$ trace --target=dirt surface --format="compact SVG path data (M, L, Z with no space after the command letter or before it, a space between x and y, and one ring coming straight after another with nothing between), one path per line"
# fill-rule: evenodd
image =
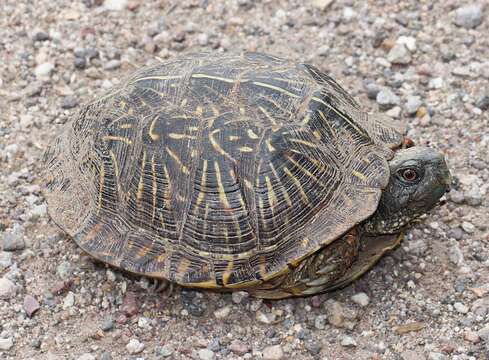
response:
M58 0L1 0L0 11L0 245L0 359L286 359L489 359L489 84L489 7L460 1L419 2L402 0L368 1L273 1L232 0L228 1ZM147 279L128 275L93 261L49 221L39 185L39 157L63 124L74 115L81 105L106 91L122 77L143 64L174 57L190 48L217 51L257 50L312 63L333 76L369 110L382 111L409 124L409 134L417 143L436 147L445 153L456 183L445 206L435 209L424 222L412 229L401 247L382 260L369 274L342 291L310 298L267 302L251 298L246 293L222 294L175 289L170 295L153 292Z

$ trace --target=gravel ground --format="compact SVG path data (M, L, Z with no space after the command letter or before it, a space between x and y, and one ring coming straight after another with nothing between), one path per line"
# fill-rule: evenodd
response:
M397 0L370 1L294 0L164 1L122 0L1 0L0 5L0 193L0 335L0 359L263 359L270 359L489 359L489 84L489 5L450 0L440 2ZM176 289L169 295L152 292L148 280L125 274L90 259L49 221L39 185L39 156L61 127L85 103L118 82L123 75L144 64L173 57L191 48L217 51L258 50L312 63L329 73L362 102L366 109L384 112L409 124L409 135L419 144L428 144L444 152L457 182L445 206L434 210L423 223L413 229L401 247L382 260L371 272L345 290L310 298L268 302L251 298L245 293L224 294Z

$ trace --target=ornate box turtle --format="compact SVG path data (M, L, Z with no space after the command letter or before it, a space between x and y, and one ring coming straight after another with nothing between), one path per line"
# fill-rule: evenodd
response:
M315 294L344 286L365 272L385 253L401 241L403 229L413 220L432 208L449 188L450 175L442 155L429 148L404 146L404 130L385 117L366 113L332 78L310 65L293 63L261 53L245 53L240 55L211 54L193 54L142 69L105 95L82 108L45 153L46 178L45 191L51 217L83 250L102 261L130 272L167 280L186 286L217 289L246 289L257 297L274 298Z

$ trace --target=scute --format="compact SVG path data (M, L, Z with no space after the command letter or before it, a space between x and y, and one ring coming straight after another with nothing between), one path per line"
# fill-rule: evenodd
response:
M336 239L374 212L389 176L387 162L392 150L402 142L402 129L385 119L362 112L357 104L335 81L312 66L292 63L265 54L246 53L239 55L190 54L176 60L141 69L107 95L86 106L47 151L45 157L47 180L45 192L53 220L72 236L81 247L96 258L129 271L168 279L184 285L233 288L251 286L282 274L299 261Z

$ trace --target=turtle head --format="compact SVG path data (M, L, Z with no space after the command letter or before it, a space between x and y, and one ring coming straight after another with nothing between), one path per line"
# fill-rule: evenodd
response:
M434 207L443 195L450 190L451 176L443 155L435 150L425 147L415 146L410 148L398 150L389 162L390 172L389 183L382 193L377 210L364 224L365 231L372 235L396 233L414 220Z

